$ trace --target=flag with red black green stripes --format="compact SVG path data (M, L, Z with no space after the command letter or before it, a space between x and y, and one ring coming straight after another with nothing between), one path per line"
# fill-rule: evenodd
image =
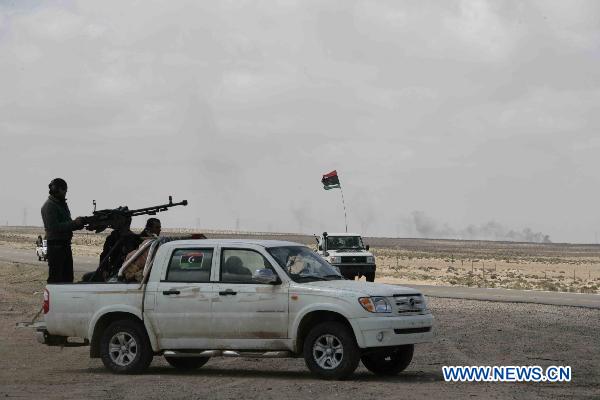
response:
M324 186L324 190L328 190L336 188L341 188L340 182L336 170L333 171L328 173L322 176L322 183Z

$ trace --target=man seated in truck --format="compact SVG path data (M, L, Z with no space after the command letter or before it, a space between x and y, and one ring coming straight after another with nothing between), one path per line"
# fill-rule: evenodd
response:
M113 224L113 230L110 235L106 238L100 258L100 262L96 271L86 274L82 277L82 281L105 282L116 276L124 262L126 257L132 250L136 250L143 241L140 236L134 233L129 229L132 221L131 217L122 217Z
M287 261L286 266L290 274L299 275L309 275L315 273L315 265L308 260L304 257L300 255L290 255Z
M157 237L160 235L161 229L161 221L157 218L152 217L147 220L144 230L138 235L143 238L150 237Z
M100 256L100 262L104 264L104 268L102 268L105 273L105 281L111 277L115 276L123 264L127 255L132 251L137 249L142 242L141 238L130 230L131 222L131 217L124 217L107 238L104 245L103 250Z

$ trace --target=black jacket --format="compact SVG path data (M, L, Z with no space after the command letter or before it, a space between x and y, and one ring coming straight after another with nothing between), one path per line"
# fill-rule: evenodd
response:
M50 195L41 208L41 213L44 225L47 240L61 240L70 241L73 235L72 231L77 228L71 218L70 211L66 202Z

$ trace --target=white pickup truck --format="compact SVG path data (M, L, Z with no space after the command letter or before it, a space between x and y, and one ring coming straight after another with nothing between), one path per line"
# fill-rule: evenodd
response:
M352 374L361 360L370 371L380 375L396 374L405 369L412 360L414 344L431 341L433 317L427 308L425 299L417 290L399 286L345 280L331 265L305 245L282 241L221 239L216 240L171 240L162 237L149 245L142 282L49 284L44 291L44 321L37 326L38 341L47 345L74 346L89 345L91 358L100 358L108 369L116 373L137 373L147 369L154 356L164 356L171 365L182 370L201 367L212 357L303 357L309 370L323 379L343 379Z
M317 240L318 248L317 253L324 257L329 263L338 268L341 274L347 279L353 280L357 277L365 276L366 280L373 283L375 279L376 268L375 257L369 250L369 245L364 245L362 238L359 234L353 233L330 233L324 232Z

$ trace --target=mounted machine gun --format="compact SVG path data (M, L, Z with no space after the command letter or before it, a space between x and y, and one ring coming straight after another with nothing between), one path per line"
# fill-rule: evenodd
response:
M155 206L131 210L127 206L123 206L113 209L96 210L96 201L93 200L94 209L92 215L93 216L82 217L85 228L90 231L101 232L108 228L114 228L122 219L142 215L155 215L160 212L167 211L169 208L180 205L187 206L187 199L177 203L173 203L172 196L169 196L169 203Z

